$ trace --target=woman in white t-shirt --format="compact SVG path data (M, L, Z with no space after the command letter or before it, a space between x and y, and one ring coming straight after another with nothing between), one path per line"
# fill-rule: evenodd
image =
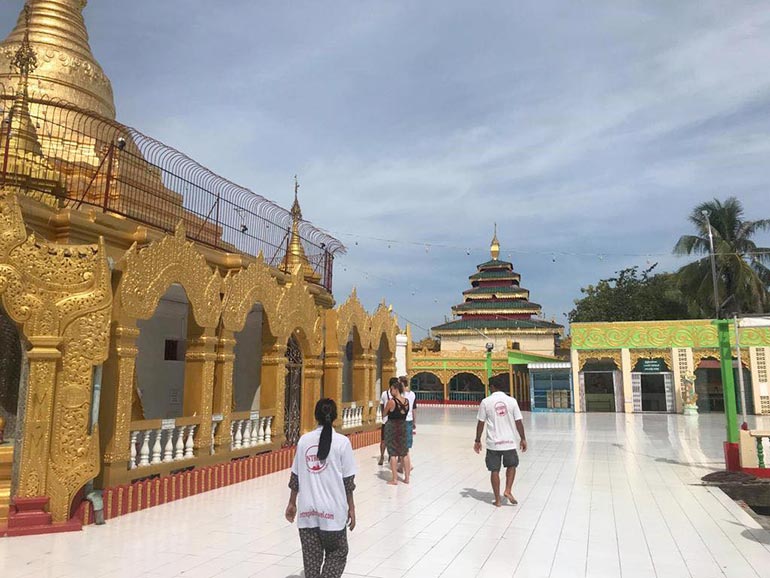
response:
M332 399L320 399L315 408L315 417L320 427L300 437L292 467L289 485L291 493L285 514L286 519L292 524L297 517L306 578L340 578L344 572L348 551L346 526L353 530L356 522L353 496L356 465L350 441L346 436L337 433L332 426L337 417L337 407Z

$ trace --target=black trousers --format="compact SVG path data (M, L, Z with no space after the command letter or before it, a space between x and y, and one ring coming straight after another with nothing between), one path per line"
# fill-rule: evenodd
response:
M323 531L318 528L300 528L299 532L302 549L305 578L341 578L345 568L348 552L348 543L345 529L338 531Z

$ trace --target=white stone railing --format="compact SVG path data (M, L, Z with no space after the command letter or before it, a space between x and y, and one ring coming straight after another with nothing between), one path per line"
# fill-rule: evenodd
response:
M380 425L383 423L382 414L382 407L379 402L380 401L375 401L376 407L376 414L375 423Z
M199 423L189 423L190 418L177 420L172 419L162 420L146 420L139 422L132 422L130 437L130 452L129 469L133 469L165 463L190 459L194 457L195 433L198 427ZM176 423L184 421L188 423Z
M363 407L358 407L354 401L348 404L343 404L342 411L342 429L358 427L363 425Z
M258 412L247 412L248 418L238 417L242 412L238 414L233 414L231 425L231 449L237 449L253 447L260 445L272 443L272 428L273 416L260 416Z

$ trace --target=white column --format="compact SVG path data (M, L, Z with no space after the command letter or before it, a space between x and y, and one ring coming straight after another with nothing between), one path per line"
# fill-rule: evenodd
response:
M621 351L621 362L622 384L624 391L625 413L633 413L634 411L633 393L632 386L632 379L631 374L632 372L630 350L624 347Z
M174 460L180 460L184 458L184 438L185 426L177 426L176 431L177 438L175 443L174 456Z
M184 455L185 459L194 457L194 432L197 426L192 424L188 429L187 434L187 438L185 444L185 448Z
M149 441L150 429L143 432L143 438L142 445L140 451L139 466L146 466L150 464L150 456Z
M396 376L404 376L408 374L407 361L407 352L408 338L406 334L398 334L396 337L396 350L395 354L396 366ZM383 388L386 384L382 384ZM381 392L377 392L378 396Z
M579 352L575 349L570 349L570 355L572 378L572 387L573 407L575 412L582 412L582 408L580 392L580 375Z
M164 448L163 461L168 462L173 461L173 439L174 429L169 429L171 430L166 430L167 438Z
M139 432L137 431L132 431L130 441L130 460L129 469L133 469L137 467L137 462L136 464L137 456L137 450L136 446L138 438Z

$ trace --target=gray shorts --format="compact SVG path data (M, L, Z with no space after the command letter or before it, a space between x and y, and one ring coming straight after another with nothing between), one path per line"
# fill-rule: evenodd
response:
M506 468L516 468L519 464L519 458L516 449L501 451L487 449L485 461L488 471L493 472L500 471L501 463Z

